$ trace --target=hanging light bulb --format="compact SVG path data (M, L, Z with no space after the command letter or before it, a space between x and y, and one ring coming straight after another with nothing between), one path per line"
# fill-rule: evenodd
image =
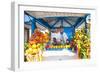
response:
M86 18L86 22L89 23L90 23L91 19L89 18L92 16L88 15Z

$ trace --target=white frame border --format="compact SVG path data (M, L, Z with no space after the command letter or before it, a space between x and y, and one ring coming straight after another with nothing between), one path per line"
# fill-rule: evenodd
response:
M16 3L18 2L14 3L16 2L12 3L12 16L11 20L13 21L11 21L12 27L11 25L12 33L11 31L12 35L11 34L12 38L12 45L11 54L12 52L11 61L11 69L15 71L26 69L27 70L32 69L36 70L34 69L43 69L49 67L53 68L52 69L56 67L56 68L60 68L75 67L86 66L84 67L89 66L93 66L97 65L97 60L96 62L97 58L95 56L97 55L97 51L96 50L98 49L95 49L95 42L96 42L94 38L92 38L96 36L92 34L95 34L96 26L93 24L96 24L96 9L92 7L87 7L89 8L81 6L80 5L80 9L78 6L70 5L69 5L65 7L61 6L62 7L58 6L57 7L55 6L46 6L34 5L31 3ZM23 25L23 12L21 11L26 10L42 11L50 11L59 12L57 11L64 12L71 12L82 13L80 12L85 13L91 13L91 20L94 20L90 23L92 23L91 32L91 42L92 52L91 50L92 55L91 53L92 58L89 60L70 60L66 63L65 61L59 62L60 61L54 62L42 62L31 64L33 63L26 63L21 60L23 60L22 55L23 50L20 50L20 48L24 47L22 46L23 44L23 39L24 35L22 35L24 31L23 30L25 29L22 29Z

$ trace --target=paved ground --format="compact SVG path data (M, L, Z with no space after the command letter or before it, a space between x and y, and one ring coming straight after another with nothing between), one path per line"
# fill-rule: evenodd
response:
M68 60L77 59L77 55L74 53L68 50L63 50L61 51L46 51L43 53L44 59L44 60L49 61L54 61L61 60L59 61L64 60Z

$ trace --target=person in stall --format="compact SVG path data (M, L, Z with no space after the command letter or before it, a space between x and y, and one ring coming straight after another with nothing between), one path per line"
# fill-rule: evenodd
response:
M63 28L61 27L60 26L60 31L61 43L64 44L68 44L69 43L67 34L65 33Z
M52 44L57 45L62 44L66 44L68 39L68 37L66 33L64 32L63 28L59 27L52 32L51 33L51 40Z
M53 29L55 30L51 31L51 42L53 45L57 45L60 44L60 37L61 39L60 35L60 31L59 33L58 29Z

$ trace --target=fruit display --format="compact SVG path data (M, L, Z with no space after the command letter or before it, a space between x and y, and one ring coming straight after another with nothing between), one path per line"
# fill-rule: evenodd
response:
M65 44L67 45L54 45L50 44L52 45L46 45L45 49L46 48L58 48L56 49L65 48L70 48L70 45Z
M25 51L26 60L29 62L37 61L41 61L42 59L41 60L42 56L43 45L41 44L34 44L27 49Z
M74 43L75 45L73 46L76 46L78 55L79 58L84 59L90 58L90 33L86 33L85 30L85 28L81 28L83 29L78 29L75 31L75 35L73 39L74 39Z
M41 61L43 60L43 58L42 54L45 47L45 42L46 44L49 40L49 32L44 32L46 33L41 32L40 29L37 28L37 30L36 28L30 39L29 38L29 42L24 44L25 54L25 61L28 62Z
M51 50L49 49L53 50L57 50L61 49L59 50L65 49L69 49L70 51L70 48L72 52L76 53L79 59L89 59L90 57L90 50L91 52L90 47L90 42L91 44L90 39L90 24L87 28L86 30L86 28L84 27L75 29L75 33L73 37L73 34L71 37L73 38L69 40L67 38L66 43L62 44L62 43L57 44L59 43L55 41L59 41L58 40L54 38L54 40L53 38L54 43L51 43L50 33L48 29L48 32L47 30L43 30L38 28L35 29L31 37L28 42L25 42L24 45L24 50L25 54L24 57L25 55L24 61L27 62L34 62L43 61L43 52L46 48L47 51L48 49ZM87 32L85 31L87 30Z
M41 33L41 30L37 28L32 35L32 36L29 41L31 44L38 43L47 43L49 40L49 33L47 32L43 33L42 31Z

